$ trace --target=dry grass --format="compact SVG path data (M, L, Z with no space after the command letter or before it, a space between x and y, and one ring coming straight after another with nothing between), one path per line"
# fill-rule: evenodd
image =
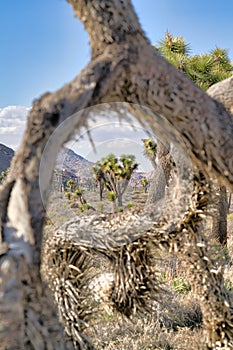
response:
M192 292L181 263L175 256L155 251L154 254L156 257L155 261L160 280L169 292L160 297L160 302L156 304L155 311L143 319L136 316L129 320L114 312L108 312L102 307L100 302L98 316L87 331L96 349L117 350L117 349L126 350L191 350L199 348L202 335L202 314L197 300ZM233 214L228 215L228 243L227 248L215 250L219 256L228 256L225 260L225 275L226 285L230 292L233 290L233 268L232 264L233 252ZM56 220L58 224L63 223L69 214L70 209L65 206L62 197L58 196L51 201L50 212L48 216L52 213L52 217ZM94 275L107 271L105 265L99 256L96 259ZM90 202L89 196L92 196L92 204L98 212L98 194L93 195L93 193L85 197ZM129 192L126 196L126 201L132 201L136 204L138 202L136 194L132 196ZM109 211L110 205L105 201L104 211ZM47 225L46 232L54 230L52 225ZM210 231L210 227L208 223L206 232ZM76 210L75 214L84 215ZM137 195L140 197L141 193Z
M141 318L136 315L129 319L120 315L115 312L109 313L105 311L99 314L98 318L93 326L88 330L88 334L93 340L94 345L96 349L107 349L105 350L119 349L150 350L148 349L169 350L189 350L198 349L198 345L200 341L201 333L201 325L202 317L198 303L190 292L185 292L182 294L177 294L171 289L169 292L164 294L160 302L156 303L156 311Z
M161 328L156 322L145 322L142 320L136 320L132 322L128 321L121 324L108 320L108 322L103 322L97 326L93 330L90 334L94 340L94 344L97 350L103 349L110 350L117 349L132 350L148 350L152 349L161 350L180 350L197 349L200 338L200 330L193 330L186 328L180 329L176 332Z

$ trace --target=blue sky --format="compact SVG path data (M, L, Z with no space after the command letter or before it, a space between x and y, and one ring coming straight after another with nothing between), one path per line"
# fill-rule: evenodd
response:
M90 52L88 45L88 38L81 23L74 17L71 6L64 0L9 0L1 1L0 22L0 44L1 48L0 63L0 108L12 105L31 106L33 99L48 91L54 91L73 78L89 60ZM192 53L204 53L212 49L216 46L229 49L229 56L233 61L233 49L232 40L233 26L232 21L233 1L229 0L214 1L210 0L132 0L143 27L152 43L156 43L164 34L167 29L174 35L183 35L192 48Z

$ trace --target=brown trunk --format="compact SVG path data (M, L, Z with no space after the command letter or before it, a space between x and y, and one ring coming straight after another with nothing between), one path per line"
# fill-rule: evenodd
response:
M1 281L0 294L1 292L0 307L0 312L1 316L0 323L0 348L10 350L22 350L45 349L58 350L74 349L72 342L68 341L65 336L63 327L58 321L57 312L49 291L41 280L39 272L35 265L32 268L32 264L27 262L25 258L12 255L6 256L1 258L0 265Z
M111 201L112 213L116 213L117 212L117 208L116 201Z
M213 215L212 231L212 235L214 239L215 239L222 245L226 245L227 243L227 216L228 210L227 193L226 188L225 186L221 186L216 190L218 191L218 195L216 200L215 211Z
M233 193L229 193L228 204L228 213L230 213L231 206L232 194Z
M170 146L168 142L162 141L164 142L158 141L157 146L158 163L161 165L163 170L166 183L167 187L168 186L171 173L172 164L170 150Z
M104 183L101 179L99 182L99 193L101 203L103 200L103 195L104 187Z
M150 187L146 204L148 205L154 203L155 203L164 197L165 193L166 186L168 185L171 171L171 158L169 150L169 143L162 142L158 139L157 146L158 164L154 173Z

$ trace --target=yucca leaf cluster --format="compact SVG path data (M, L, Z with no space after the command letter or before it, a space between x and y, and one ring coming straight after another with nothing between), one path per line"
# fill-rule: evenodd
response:
M228 56L228 50L217 47L208 53L195 55L191 55L191 49L190 44L187 44L182 36L177 37L172 35L167 31L164 39L160 40L158 44L155 48L172 64L187 75L188 77L203 89L206 90L212 85L231 76L233 72L233 65Z

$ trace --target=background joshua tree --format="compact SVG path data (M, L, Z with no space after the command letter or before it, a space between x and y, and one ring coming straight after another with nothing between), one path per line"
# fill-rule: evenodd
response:
M143 188L144 188L144 192L146 193L148 189L149 183L148 179L145 177L143 177L140 182Z
M73 179L69 179L67 182L68 188L69 191L73 193L75 190L77 186L77 185L74 181Z
M199 55L191 55L191 48L189 44L187 44L182 36L176 37L172 35L167 31L164 39L160 40L158 44L155 47L167 60L184 73L193 81L203 89L206 90L212 85L232 76L233 66L230 60L226 49L221 49L217 47L208 53Z
M3 182L6 178L10 171L10 168L5 169L7 170L1 172L0 175L0 184L3 183Z
M84 197L84 189L82 189L82 188L78 186L78 188L77 186L74 192L73 197L75 199L77 198L79 201L81 205L83 205L87 203L85 198Z
M152 166L154 169L155 171L157 168L156 160L157 152L157 145L156 141L152 138L147 138L149 139L142 139L144 148L144 152L143 153L146 158L150 161Z
M90 169L91 174L92 174L95 179L97 184L98 184L99 190L99 198L102 203L103 199L103 194L105 183L104 178L104 174L101 168L101 164L99 163L98 163ZM110 191L110 188L109 189Z
M74 80L54 93L46 93L35 101L31 110L23 140L13 160L10 173L0 190L1 252L0 274L1 278L0 321L1 343L7 349L71 349L75 348L92 349L93 347L82 332L87 314L82 313L83 298L78 289L85 284L85 274L79 274L80 269L85 272L88 265L88 240L82 240L86 233L95 233L95 249L106 250L105 237L123 238L126 233L136 242L131 246L133 252L126 246L122 248L130 269L135 265L132 288L146 282L144 272L150 272L145 265L141 266L138 254L144 257L135 235L149 230L154 223L153 212L148 213L132 212L130 216L120 212L113 218L100 215L71 222L47 239L47 250L44 255L48 263L45 272L53 277L58 307L66 329L67 339L63 335L63 327L55 317L54 306L40 274L42 233L45 211L40 195L39 180L39 166L44 149L52 134L56 129L56 142L50 143L49 162L40 175L44 187L43 192L45 206L57 155L63 144L70 139L74 131L80 132L82 127L88 128L89 113L83 109L106 103L111 106L113 101L130 103L129 110L135 104L134 117L155 130L159 116L164 116L160 120L170 137L186 147L193 162L201 171L215 175L226 185L233 189L233 123L232 116L226 111L232 111L233 79L229 79L207 94L156 52L151 46L141 28L130 0L113 1L69 0L76 14L84 24L89 35L92 54L90 62ZM189 267L193 267L193 283L199 286L201 306L205 318L203 344L202 349L224 349L233 347L232 306L224 289L221 269L214 268L206 253L206 242L202 242L199 231L194 226L198 214L201 221L200 211L198 206L191 215L184 217L186 223L173 216L167 218L166 224L172 219L179 221L176 232L173 225L155 228L151 237L166 248L171 240L174 251L180 250L178 234L180 229L187 249L183 257ZM194 199L202 201L203 190L193 194ZM57 128L66 120L68 128L61 133ZM115 291L120 309L121 295ZM151 113L146 112L141 106L149 106ZM70 115L79 112L71 123ZM122 264L120 272L124 274L124 265L120 259ZM119 278L118 286L125 290ZM142 293L141 306L145 299ZM138 297L136 287L133 294ZM118 264L119 255L115 255ZM129 294L125 293L126 302Z
M93 167L92 173L96 174L96 179L98 179L99 184L104 183L108 191L110 191L112 195L110 195L111 201L114 203L117 199L117 206L122 208L123 204L123 195L129 183L132 174L138 167L138 163L136 163L134 155L121 155L119 159L112 153L98 161ZM102 200L102 195L99 199Z
M198 55L190 55L191 51L190 45L186 43L184 38L182 36L178 37L173 36L167 31L164 39L161 40L156 48L162 55L176 67L185 74L193 81L203 89L206 90L212 86L212 85L232 76L233 68L232 62L231 62L225 49L221 49L217 47L209 53ZM226 244L227 240L227 215L228 211L227 202L227 192L223 185L215 186L215 190L217 193L215 207L215 211L213 215L212 235L220 244Z

